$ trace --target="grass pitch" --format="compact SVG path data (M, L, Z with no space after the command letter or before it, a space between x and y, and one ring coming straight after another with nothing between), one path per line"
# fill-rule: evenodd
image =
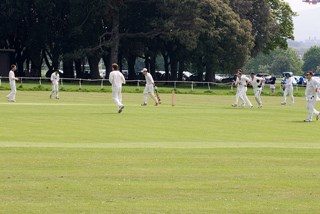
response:
M171 107L171 94L161 94L163 103L156 108L150 101L148 106L141 108L142 94L123 94L125 108L119 115L109 93L80 93L61 92L61 100L49 99L48 92L17 92L17 103L7 103L5 99L6 91L0 91L0 109L1 115L0 128L0 210L4 213L316 213L320 208L320 162L319 121L308 123L302 122L307 114L304 98L299 97L293 106L281 106L282 97L262 97L264 104L263 109L257 109L253 97L249 97L254 105L254 109L231 108L235 96L193 95L176 95L176 107Z

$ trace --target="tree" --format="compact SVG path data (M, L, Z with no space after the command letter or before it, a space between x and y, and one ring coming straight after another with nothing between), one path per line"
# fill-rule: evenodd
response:
M302 69L305 72L311 71L315 72L319 72L320 60L320 47L318 46L313 46L304 54L303 59L304 63Z
M273 50L278 47L286 49L287 47L287 39L293 39L293 22L292 17L296 15L291 9L288 3L284 2L281 0L249 0L245 1L241 0L231 0L230 3L231 7L238 13L241 18L250 21L252 25L252 34L255 38L255 43L254 47L251 52L251 56L255 56L262 51L267 52Z
M201 1L200 7L200 14L199 18L201 18L204 24L198 43L193 55L193 63L197 64L198 74L201 80L202 73L206 70L206 81L214 81L214 72L233 73L236 68L242 67L250 54L253 44L253 38L251 35L251 24L246 20L241 19L229 6L221 1L213 1L210 0L206 1Z
M278 48L272 51L271 50L268 54L264 53L260 53L255 57L250 59L246 65L244 67L244 71L248 73L253 72L265 72L278 74L282 74L282 72L292 72L297 75L302 73L301 69L302 65L302 62L298 58L296 55L296 52L292 49L283 50L283 49Z
M182 71L190 66L196 67L201 81L203 72L207 81L213 81L215 71L232 73L234 69L242 67L250 55L254 56L262 50L271 50L277 47L286 47L286 39L292 37L292 12L289 6L280 0L185 0L62 0L7 0L0 3L0 18L5 21L0 23L0 45L16 49L15 61L19 63L19 72L23 67L24 62L31 61L31 67L32 75L37 76L41 75L41 66L44 60L48 67L58 67L63 60L63 67L66 77L73 77L73 64L75 64L77 76L81 77L84 62L87 58L90 65L91 78L99 78L98 63L102 57L108 70L112 62L122 63L124 57L128 63L129 77L135 78L134 66L137 58L144 58L146 67L150 67L151 74L155 72L156 64L156 58L160 53L163 57L167 78L176 79L182 80Z

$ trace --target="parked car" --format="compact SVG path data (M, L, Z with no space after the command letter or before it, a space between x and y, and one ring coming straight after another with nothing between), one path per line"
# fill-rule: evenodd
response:
M125 79L128 79L128 70L121 70L122 74L124 75Z
M155 71L155 75L156 75L155 79L158 80L165 80L165 71Z
M187 71L183 71L183 75L182 80L184 81L188 81L192 79L193 75L191 72Z
M215 80L217 83L221 83L223 78L226 78L226 76L222 74L215 74Z
M306 85L306 83L307 79L302 76L293 76L296 81L298 85Z
M230 76L222 79L221 82L224 83L231 83L236 80L236 75L232 76Z
M271 75L268 73L260 72L262 73L257 73L256 75L257 77L261 77L265 79L265 84L269 84L270 83Z
M99 72L101 78L105 78L106 76L106 69L100 69Z

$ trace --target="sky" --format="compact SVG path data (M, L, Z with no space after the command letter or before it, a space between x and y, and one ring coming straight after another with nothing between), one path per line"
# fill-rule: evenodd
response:
M303 41L311 39L315 39L320 40L320 23L314 20L319 20L320 14L319 15L320 7L320 3L316 4L312 4L306 3L301 0L284 0L284 2L290 3L289 4L293 11L298 13L298 16L293 18L294 26L294 33L295 41Z

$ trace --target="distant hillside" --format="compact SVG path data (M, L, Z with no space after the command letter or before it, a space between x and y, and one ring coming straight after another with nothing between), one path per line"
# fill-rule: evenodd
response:
M295 17L294 16L293 22L294 20L295 34L295 40L298 41L302 41L309 40L309 39L313 40L315 39L320 40L320 8L316 8L311 10L299 12L299 16Z

